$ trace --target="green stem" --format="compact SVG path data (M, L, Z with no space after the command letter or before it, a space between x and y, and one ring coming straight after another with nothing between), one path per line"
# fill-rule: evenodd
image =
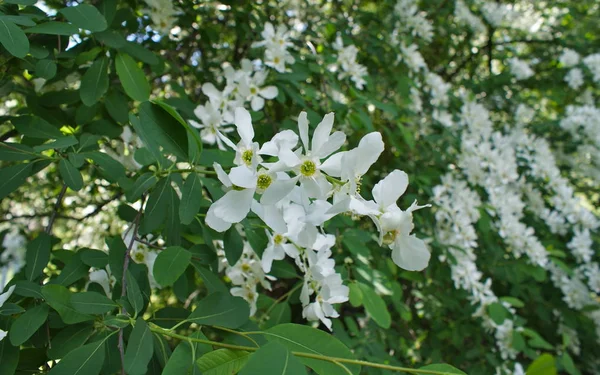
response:
M344 363L383 369L393 371L404 372L411 374L444 375L452 375L451 373L429 370L424 370L401 367L345 358L333 357L303 352L292 351L293 356L315 359L329 362L342 366ZM149 323L149 327L151 331L182 340L196 342L213 346L235 350L241 350L251 352L259 351L259 347L252 347L236 345L190 337L178 334L169 330L160 327L152 323ZM245 334L249 334L249 332L245 332ZM253 334L259 332L252 332ZM266 334L266 332L260 332Z

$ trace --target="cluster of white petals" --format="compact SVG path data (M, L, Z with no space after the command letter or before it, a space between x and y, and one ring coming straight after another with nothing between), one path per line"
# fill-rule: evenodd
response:
M338 78L341 80L350 77L350 79L355 85L357 89L362 90L366 82L364 78L368 73L366 67L357 62L358 49L353 45L344 46L341 36L338 35L334 44L332 45L338 54L336 63L334 66L334 70L339 71Z
M290 32L284 24L280 25L275 28L270 22L266 22L263 30L261 34L263 41L252 43L252 47L265 47L264 64L282 73L286 72L288 70L286 66L294 63L295 59L287 49L294 46L290 39Z
M171 31L176 25L178 15L182 14L182 11L174 6L172 0L145 0L146 4L151 7L144 12L149 16L153 23L155 30L164 35L169 35Z

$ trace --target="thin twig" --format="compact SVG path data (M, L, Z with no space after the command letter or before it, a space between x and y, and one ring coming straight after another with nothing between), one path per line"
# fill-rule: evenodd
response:
M63 183L63 185L56 202L52 212L50 216L49 222L45 230L46 234L50 234L59 209L61 205L67 189L67 185Z

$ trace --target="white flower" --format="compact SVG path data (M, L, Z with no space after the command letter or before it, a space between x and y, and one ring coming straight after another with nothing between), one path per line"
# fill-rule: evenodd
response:
M600 83L600 53L595 53L584 58L583 61L584 63L592 73L593 75L593 79L596 83Z
M246 101L250 101L252 110L255 111L259 111L264 107L265 99L274 99L278 94L278 89L274 86L269 86L263 87L265 81L268 74L266 71L260 71L255 73L252 78L244 79L240 81L240 93L246 97Z
M532 77L535 73L531 68L528 63L515 57L508 60L510 68L511 73L514 75L517 80L524 80Z
M559 62L565 67L571 67L578 64L580 60L580 55L572 49L566 48L563 51L563 52L559 58Z
M114 276L109 276L108 270L101 269L97 269L91 268L89 275L89 281L86 285L86 290L90 283L96 283L100 285L103 289L106 295L109 297L111 296L111 287L115 284L116 280Z
M564 79L567 83L570 88L574 90L578 90L584 83L584 79L583 72L580 68L572 68L567 74Z

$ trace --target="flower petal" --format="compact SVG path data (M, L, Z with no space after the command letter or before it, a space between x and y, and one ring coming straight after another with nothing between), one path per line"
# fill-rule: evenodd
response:
M418 238L414 235L409 236L401 236L394 242L392 250L392 259L397 266L410 271L420 271L427 267L431 255L424 241Z
M277 87L273 86L269 86L260 90L259 94L264 98L267 99L273 99L278 96L278 91Z
M254 132L251 120L251 115L246 109L242 107L235 108L235 119L234 121L237 128L237 131L244 145L250 145L252 142L254 136Z
M313 134L312 143L311 147L312 151L316 151L320 149L328 140L333 126L334 118L334 113L329 113L324 116L322 121L318 124Z
M257 174L252 170L245 166L238 166L232 168L228 176L232 184L244 188L256 188L257 178Z
M292 191L298 180L298 177L293 179L283 180L278 180L274 181L264 192L261 197L260 203L264 205L272 205L278 202L287 196Z
M212 204L211 209L214 205L214 212L215 216L224 221L231 223L237 223L244 219L250 210L250 207L253 199L254 189L246 189L242 190L230 190L221 198Z
M408 185L408 175L404 172L399 170L395 170L375 185L372 191L375 200L381 208L385 208L395 203L406 190Z
M308 134L308 122L307 113L304 111L302 111L299 116L298 119L298 124L300 136L301 139L305 150L305 153L307 153L309 149Z
M215 207L211 206L208 211L205 220L205 222L209 227L218 232L224 232L230 228L232 224L233 223L227 222L217 217L214 212L214 208Z
M346 135L341 131L337 131L330 136L325 143L324 143L318 148L314 148L314 137L313 140L313 155L320 159L324 158L328 156L339 149L344 143L346 139Z
M254 112L261 110L264 107L265 101L262 97L258 96L256 96L252 99L251 103L251 107Z

